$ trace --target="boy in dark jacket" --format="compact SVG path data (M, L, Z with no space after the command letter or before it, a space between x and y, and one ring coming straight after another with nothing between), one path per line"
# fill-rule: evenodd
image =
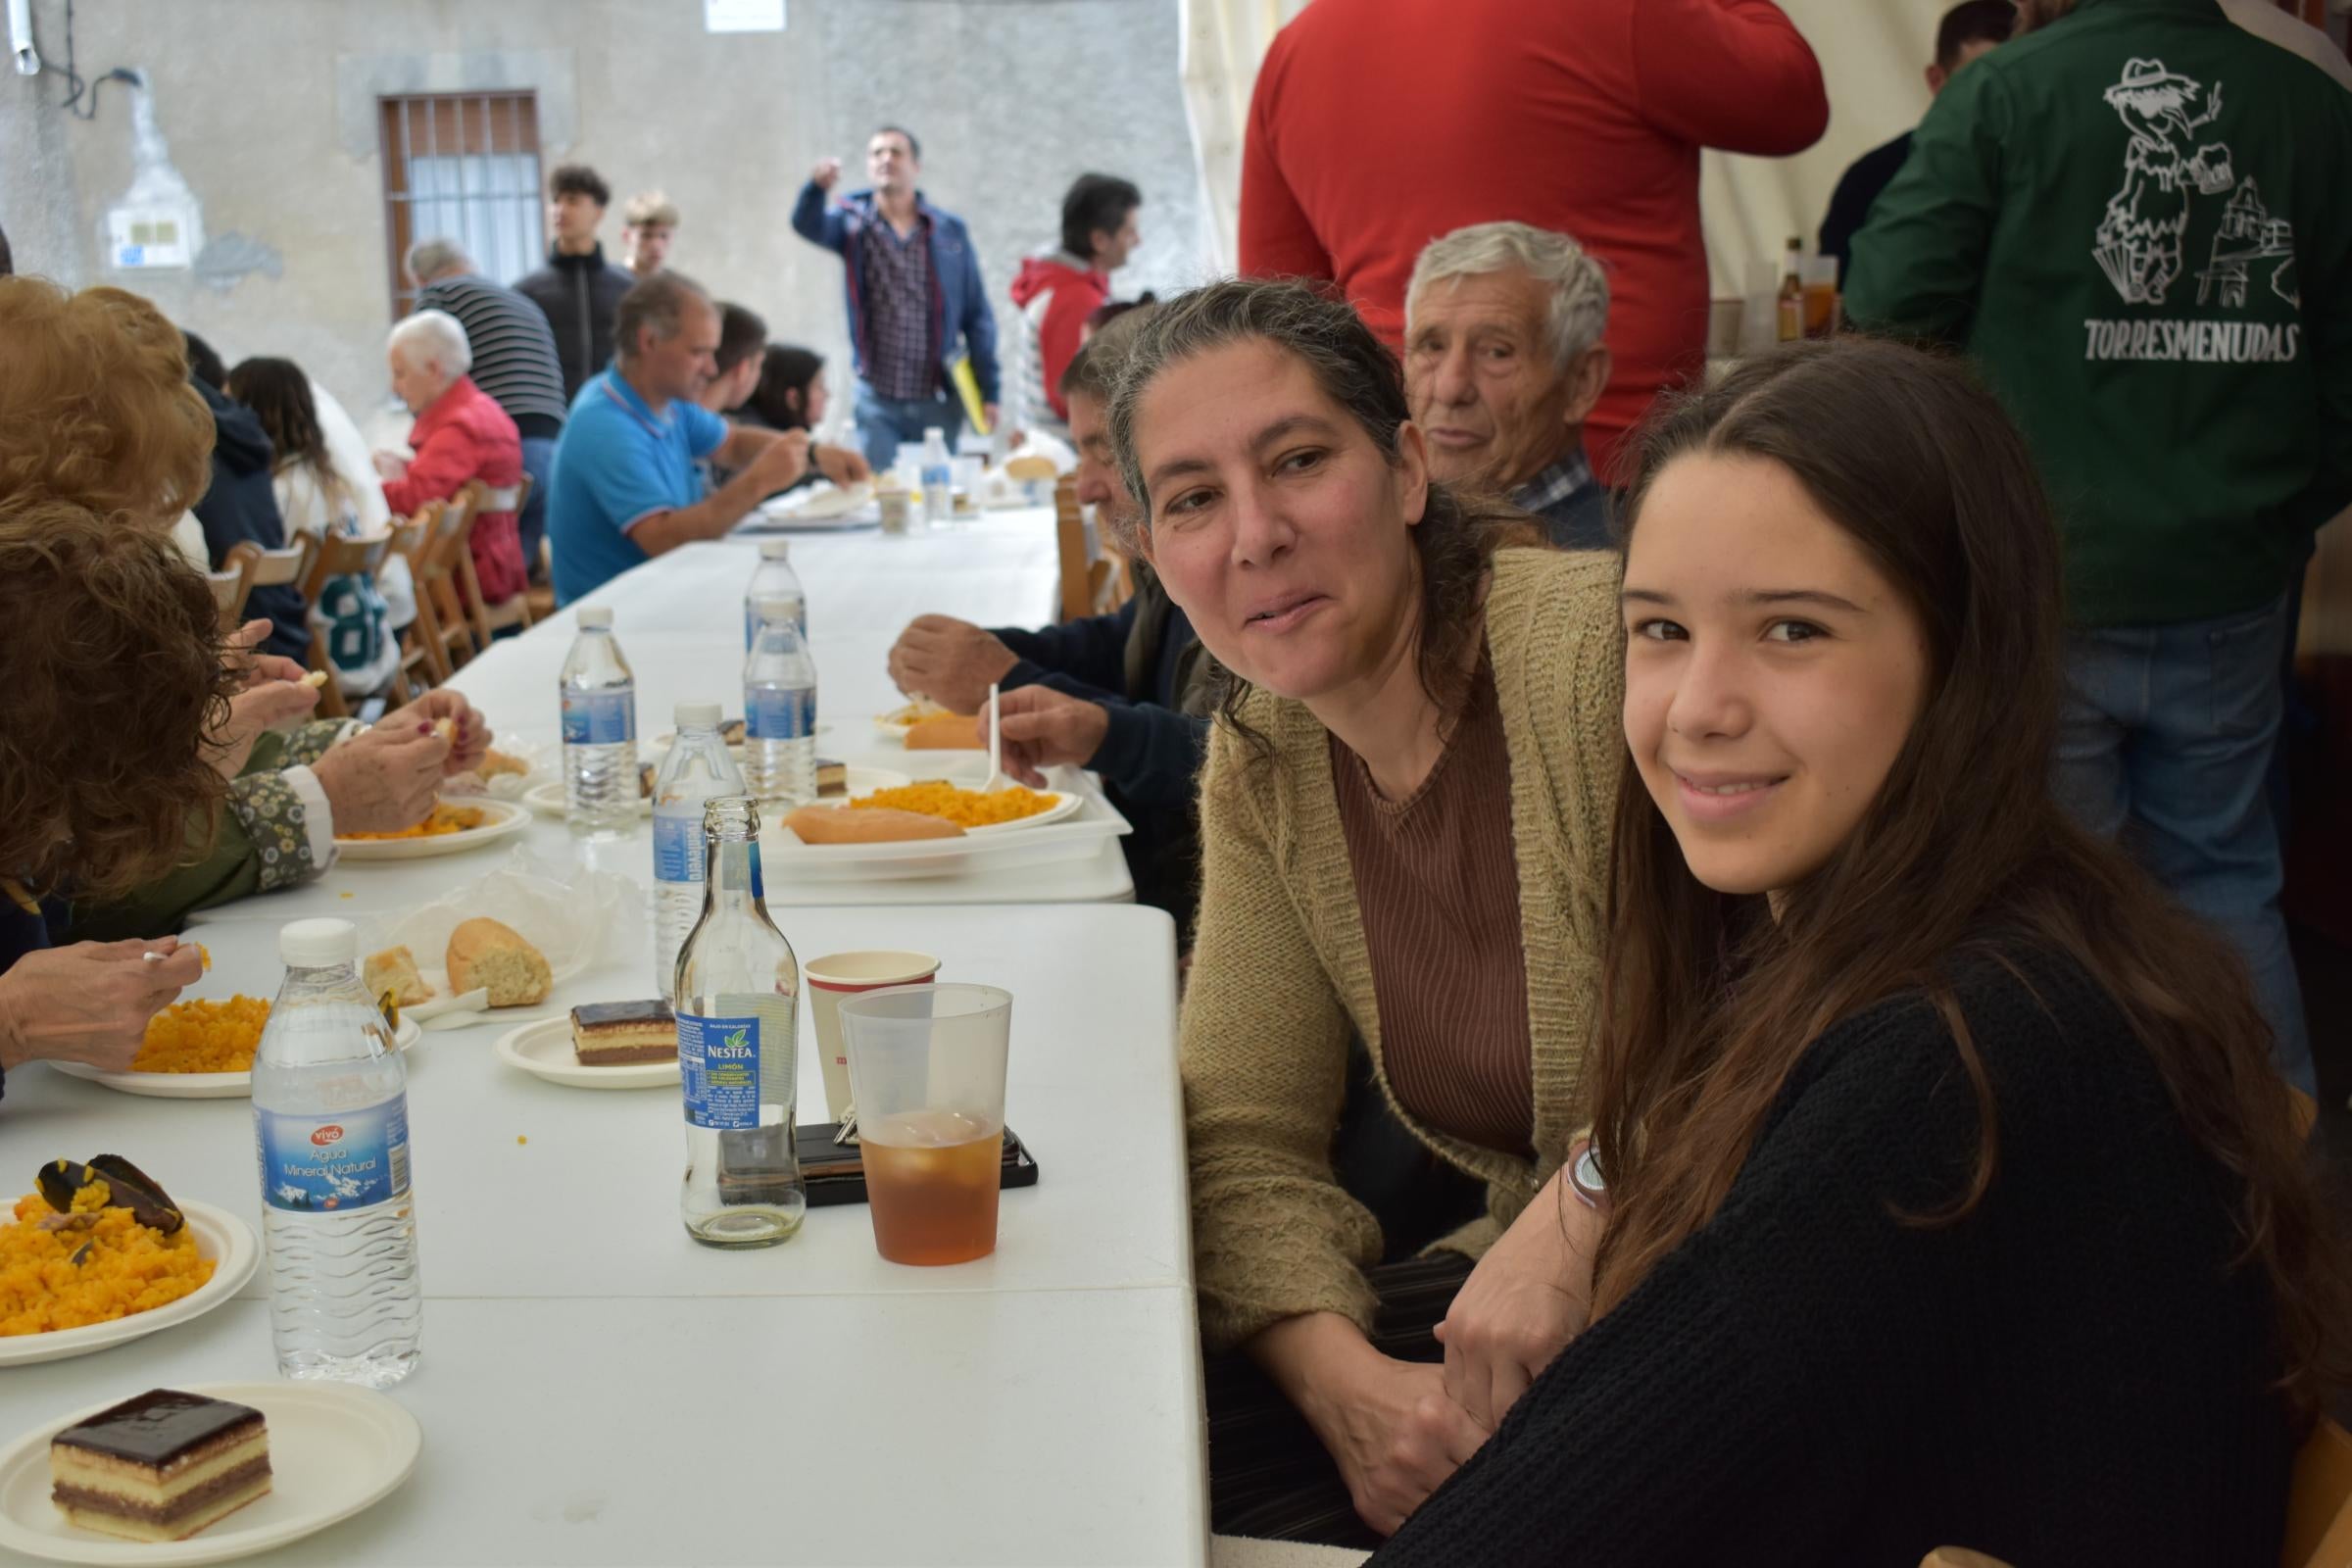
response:
M559 167L550 177L550 225L555 234L547 266L521 278L514 287L545 312L556 342L567 405L582 385L612 359L612 324L619 300L636 281L626 270L608 266L596 233L610 200L610 189L593 169L578 164Z

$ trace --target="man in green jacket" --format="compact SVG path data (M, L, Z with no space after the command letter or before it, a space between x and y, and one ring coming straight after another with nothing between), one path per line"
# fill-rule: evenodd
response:
M2248 961L2286 1076L2312 1090L2310 1047L2278 897L2282 864L2264 786L2279 728L2291 592L2317 527L2352 500L2352 99L2312 64L2234 26L2212 0L2032 0L2025 22L2045 24L1976 64L1940 93L1855 245L1845 309L1859 327L1961 345L1974 359L2033 443L2061 523L2070 640L2070 690L2054 783L2086 825L2130 840L2176 895L2227 934Z

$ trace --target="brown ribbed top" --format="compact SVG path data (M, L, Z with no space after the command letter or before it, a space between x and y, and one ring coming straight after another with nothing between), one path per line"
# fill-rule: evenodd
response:
M1510 763L1492 666L1482 656L1465 710L1431 773L1411 796L1396 802L1382 798L1363 760L1333 736L1332 772L1380 1017L1385 1072L1398 1103L1416 1120L1475 1145L1522 1157L1533 1156L1534 1089L1518 872L1510 824Z

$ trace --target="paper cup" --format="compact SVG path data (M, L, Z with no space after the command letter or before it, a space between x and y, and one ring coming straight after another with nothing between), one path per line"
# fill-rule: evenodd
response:
M843 998L887 987L933 982L942 960L929 955L903 951L866 951L838 954L814 959L804 965L829 1118L837 1124L850 1107L852 1097L845 1040L839 1010Z

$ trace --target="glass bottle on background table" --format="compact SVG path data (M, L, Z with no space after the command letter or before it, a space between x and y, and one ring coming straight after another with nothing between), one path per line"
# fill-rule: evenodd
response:
M262 1189L263 1234L272 1338L281 1376L386 1387L406 1377L418 1363L421 1308L403 1063L381 1012L358 979L356 928L344 919L309 919L285 925L279 951L288 971L258 1044L251 1073L251 1096Z
M794 603L800 632L805 642L808 634L808 621L805 590L790 563L790 541L786 539L763 539L760 545L760 562L752 579L744 600L745 647L747 656L755 646L757 627L757 604L762 598L781 598Z
M813 803L817 797L815 740L818 677L800 629L800 600L772 597L755 601L756 635L744 673L746 781L749 793L757 799L794 806Z
M681 1190L681 1217L690 1236L712 1247L760 1247L790 1240L802 1223L807 1201L794 1142L799 967L794 952L765 909L760 867L758 804L746 797L713 797L705 806L704 827L708 842L704 907L679 958L674 1004L689 1158Z
M573 834L595 839L620 838L632 833L640 810L634 675L612 633L612 611L608 607L583 607L575 612L578 632L560 676L560 689L566 823Z
M722 709L714 702L678 703L674 711L676 741L661 765L654 789L655 969L658 995L665 1002L675 1003L676 963L686 937L701 916L705 906L707 843L704 828L705 805L712 797L740 797L746 793L744 775L718 734Z

